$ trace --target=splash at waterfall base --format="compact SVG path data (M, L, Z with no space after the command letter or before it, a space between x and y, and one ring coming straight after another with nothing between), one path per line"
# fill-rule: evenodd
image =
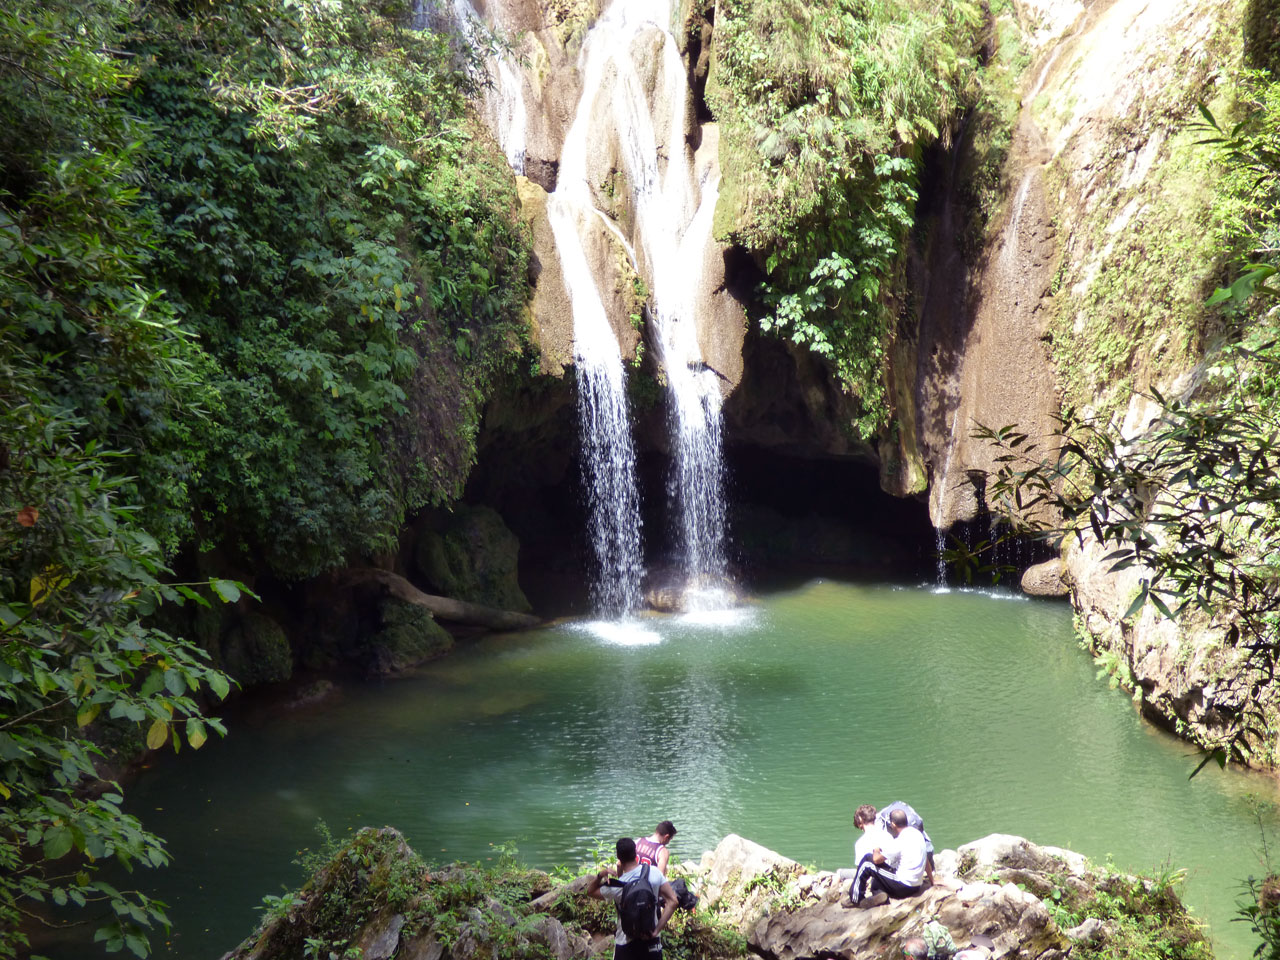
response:
M696 862L676 863L670 873L687 878L702 897L696 912L677 912L663 937L667 957L709 960L756 955L776 959L897 957L903 942L934 922L944 925L959 948L981 935L992 939L992 960L1105 956L1120 960L1158 955L1173 960L1212 958L1207 941L1166 878L1142 878L1099 868L1069 850L1038 846L1020 837L996 834L938 855L935 884L918 897L864 910L842 907L843 887L832 872L816 872L732 833ZM565 960L610 955L614 928L613 907L581 895L595 867L575 879L522 868L508 855L491 868L458 863L436 868L419 859L396 830L366 828L331 855L299 893L280 898L284 908L269 913L259 929L222 960L283 960L317 944L339 956L353 950L365 960L439 960L539 956Z

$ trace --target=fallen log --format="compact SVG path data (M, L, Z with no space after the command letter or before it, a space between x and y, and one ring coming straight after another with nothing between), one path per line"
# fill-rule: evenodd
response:
M484 627L497 630L522 630L541 626L543 620L528 614L498 609L451 598L426 594L403 577L390 571L374 568L347 569L336 577L340 583L351 586L371 585L380 588L387 596L423 607L435 617L453 622Z

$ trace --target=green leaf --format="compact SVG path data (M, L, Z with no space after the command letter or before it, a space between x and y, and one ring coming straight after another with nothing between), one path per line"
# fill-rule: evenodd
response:
M213 590L224 602L233 603L240 599L240 590L236 583L232 581L218 579L210 580L210 585Z
M192 749L198 750L207 741L207 734L203 723L198 718L192 717L186 721L186 730L187 740Z
M166 721L162 719L156 719L152 724L148 731L146 738L146 744L148 748L153 750L158 749L163 746L168 737L168 725Z
M67 854L73 848L73 835L70 829L64 826L57 826L51 828L44 833L43 854L46 859L55 860Z
M226 675L220 672L212 672L207 675L207 681L211 689L220 700L225 698L229 691L230 686L229 681Z

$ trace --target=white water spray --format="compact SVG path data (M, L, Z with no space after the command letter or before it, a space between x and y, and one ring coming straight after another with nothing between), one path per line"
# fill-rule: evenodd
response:
M651 315L656 341L671 397L675 454L674 481L688 607L702 608L725 605L721 593L726 578L720 393L717 375L708 369L699 350L694 312L718 189L718 175L711 168L695 179L691 152L685 144L685 110L689 97L683 61L667 26L671 13L667 0L616 0L589 31L580 59L584 89L561 155L557 189L547 206L574 312L575 351L583 425L583 444L594 513L618 518L606 522L593 515L592 528L602 581L615 575L610 565L621 562L624 580L640 568L614 543L629 523L638 531L639 519L623 520L634 493L600 490L602 465L609 483L623 480L610 466L634 459L629 433L587 437L607 420L598 411L607 404L625 409L625 396L608 397L602 385L621 384L618 348L588 266L581 237L601 219L619 239L633 265L645 275L653 295ZM607 136L623 164L634 215L634 248L615 224L593 205L588 174L588 147ZM607 129L590 129L601 104L608 104ZM641 77L652 71L652 99ZM612 586L596 591L601 598L614 595ZM660 58L656 64L638 58L647 54Z

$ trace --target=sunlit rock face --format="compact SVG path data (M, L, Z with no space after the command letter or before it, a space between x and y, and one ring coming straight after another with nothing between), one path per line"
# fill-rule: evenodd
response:
M1104 271L1116 234L1137 227L1143 209L1161 189L1156 175L1167 153L1168 113L1158 98L1215 62L1211 39L1233 6L1226 0L1084 4L1076 0L1021 0L1018 21L1035 56L1023 79L1022 104L1006 170L1008 192L999 218L974 266L957 257L955 244L941 243L917 272L919 336L915 370L916 443L930 475L929 508L935 528L974 518L982 507L982 494L970 477L993 468L997 451L971 435L976 424L997 427L1014 424L1034 438L1052 433L1059 404L1059 374L1050 359L1050 320L1065 309L1078 311L1077 323L1086 323L1089 291ZM1167 364L1168 344L1141 345L1129 375L1101 387L1105 391L1150 383L1167 384L1180 373ZM942 233L957 226L945 200L936 220ZM909 365L903 357L895 376L907 377Z

